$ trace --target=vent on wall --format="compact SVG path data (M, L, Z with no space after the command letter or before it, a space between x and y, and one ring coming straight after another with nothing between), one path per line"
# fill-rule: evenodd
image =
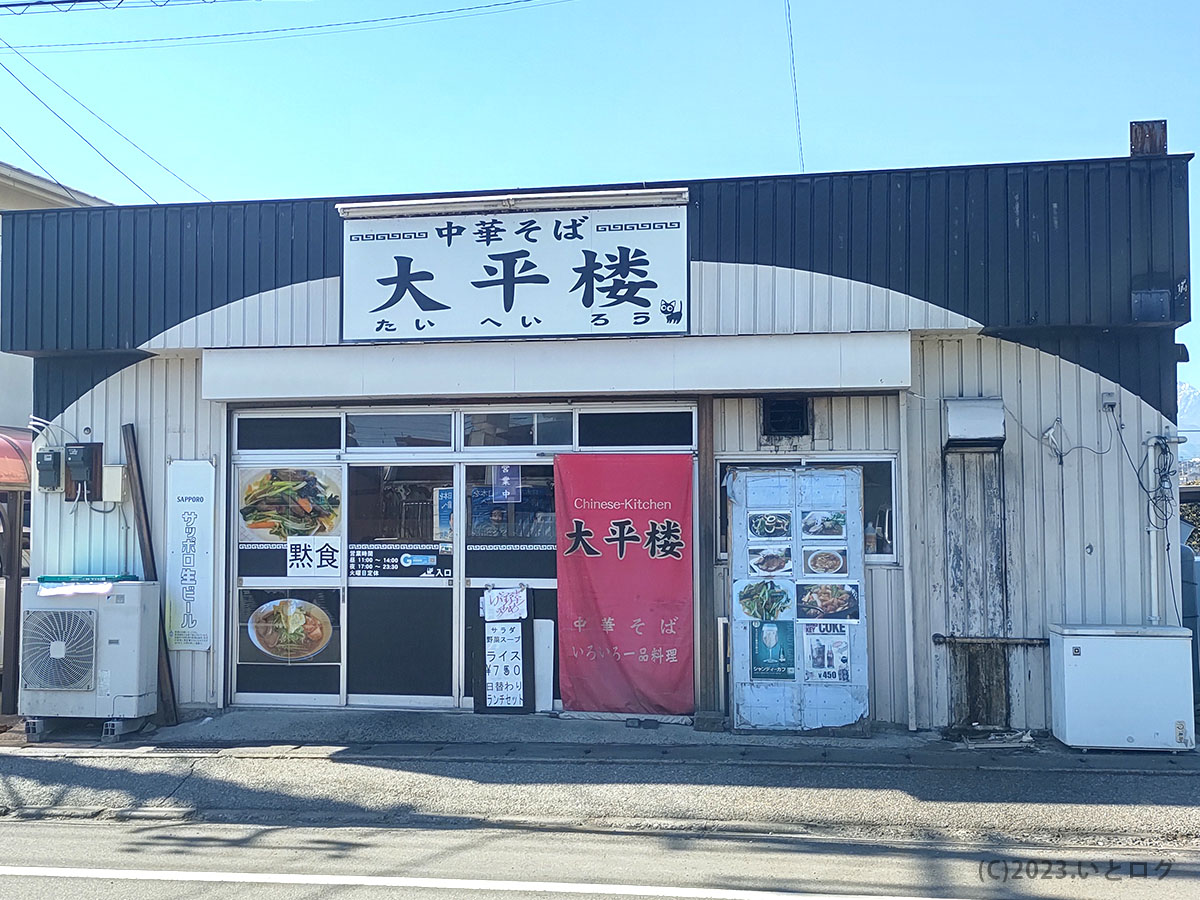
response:
M1003 446L1005 438L1005 409L1001 397L987 398L948 398L944 400L945 450L993 450Z
M808 433L808 399L805 395L789 394L764 396L761 401L762 413L762 435L768 437L802 436Z

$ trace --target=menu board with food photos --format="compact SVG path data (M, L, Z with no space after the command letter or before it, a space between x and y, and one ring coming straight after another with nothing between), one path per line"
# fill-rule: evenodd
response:
M738 730L802 730L853 725L868 716L867 639L863 591L863 545L862 474L860 467L808 468L796 465L769 469L733 467L728 470L726 486L730 502L730 545L734 728Z

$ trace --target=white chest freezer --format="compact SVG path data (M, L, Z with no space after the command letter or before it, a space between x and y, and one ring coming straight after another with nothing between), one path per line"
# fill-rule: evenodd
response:
M1186 750L1195 748L1195 716L1191 672L1191 632L1184 628L1165 626L1050 625L1049 630L1052 689L1052 724L1054 736L1065 744L1076 748Z

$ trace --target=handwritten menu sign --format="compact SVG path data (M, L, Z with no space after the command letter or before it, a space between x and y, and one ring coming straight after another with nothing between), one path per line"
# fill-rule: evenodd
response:
M481 599L481 616L488 622L525 619L527 615L527 589L524 585L513 588L497 589L493 588L485 590Z
M489 622L484 622L486 697L486 706L491 707L524 707L524 651L522 637L522 625L518 622Z

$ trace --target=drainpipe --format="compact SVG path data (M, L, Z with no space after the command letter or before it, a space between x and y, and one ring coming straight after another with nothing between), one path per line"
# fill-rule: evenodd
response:
M913 575L911 559L910 538L911 533L909 499L909 449L908 390L899 393L900 419L899 500L900 508L894 517L895 521L903 523L903 527L896 530L896 537L900 542L900 561L903 571L903 587L906 651L906 672L908 727L911 732L917 729L915 671L915 640Z

